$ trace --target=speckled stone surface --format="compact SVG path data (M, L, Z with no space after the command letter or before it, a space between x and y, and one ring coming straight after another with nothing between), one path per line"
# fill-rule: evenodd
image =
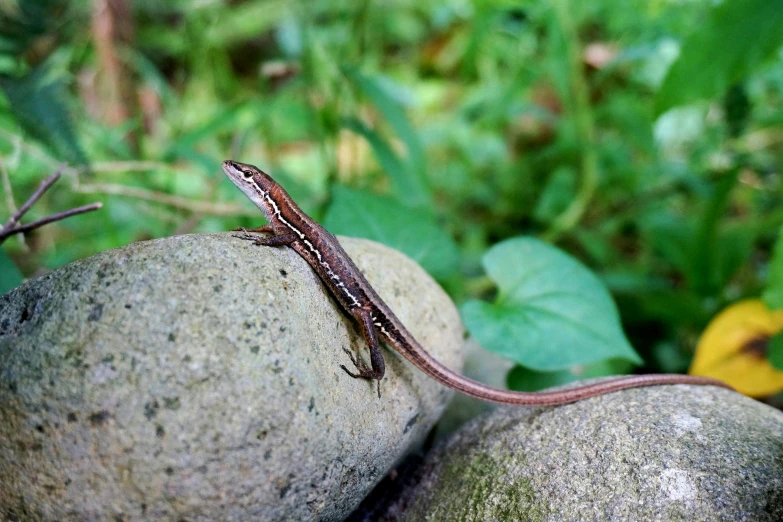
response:
M556 408L523 408L503 407L471 422L428 456L418 478L388 511L385 520L420 521L638 521L783 521L783 412L724 389L677 385L628 390Z
M183 236L134 244L76 262L30 282L0 298L0 519L41 520L341 520L408 449L420 442L442 412L450 393L387 349L387 374L379 400L372 384L349 378L338 366L351 363L341 348L364 349L357 327L337 307L305 262L290 249L258 247L225 234ZM453 304L423 270L403 255L373 242L340 238L342 244L415 336L449 367L460 369L463 328Z

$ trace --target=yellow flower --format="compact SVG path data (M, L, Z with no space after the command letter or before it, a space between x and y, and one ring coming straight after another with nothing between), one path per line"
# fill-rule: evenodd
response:
M710 323L700 338L689 374L712 377L733 386L739 392L752 397L764 397L783 390L783 372L774 368L766 358L768 340L783 329L783 310L770 311L760 299L742 301L730 306L717 315Z

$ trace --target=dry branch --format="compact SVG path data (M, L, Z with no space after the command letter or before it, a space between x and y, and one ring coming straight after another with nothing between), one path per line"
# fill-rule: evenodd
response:
M213 216L243 216L258 217L258 212L241 206L237 204L223 203L216 203L205 201L194 200L183 197L125 185L96 183L79 185L75 190L81 193L93 193L125 196L154 202L181 209Z
M50 223L75 215L91 211L96 210L102 207L102 203L95 203L63 211L25 225L18 225L19 221L24 215L61 176L62 167L53 174L43 181L27 201L14 213L0 230L0 244L4 242L7 238L20 233L25 233Z

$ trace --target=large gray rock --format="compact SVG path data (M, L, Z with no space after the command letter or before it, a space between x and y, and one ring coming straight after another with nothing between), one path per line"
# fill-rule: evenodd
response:
M427 457L418 477L390 509L383 520L422 521L689 521L783 521L783 412L724 389L680 385L628 390L560 407L536 408L503 407L468 424Z
M442 412L450 393L389 351L380 400L372 383L351 379L338 366L351 363L342 348L365 349L357 328L341 311L303 260L290 249L258 247L225 234L184 236L134 244L79 261L34 280L0 298L0 518L30 520L340 520L408 449L420 442ZM445 294L417 265L399 253L372 242L341 238L341 242L384 298L416 336L440 361L459 369L463 331L456 310Z

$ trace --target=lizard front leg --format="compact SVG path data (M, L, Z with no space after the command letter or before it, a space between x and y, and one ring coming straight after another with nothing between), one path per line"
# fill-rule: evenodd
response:
M237 227L232 231L239 232L243 232L247 235L252 232L253 233L274 233L274 228L270 225L263 225L265 226L250 228L250 229L243 227Z
M297 235L293 233L286 233L278 235L274 235L265 237L261 237L250 234L247 230L243 229L245 233L242 235L235 235L233 236L245 240L253 241L255 245L264 246L270 246L274 247L279 246L287 246L299 239Z

